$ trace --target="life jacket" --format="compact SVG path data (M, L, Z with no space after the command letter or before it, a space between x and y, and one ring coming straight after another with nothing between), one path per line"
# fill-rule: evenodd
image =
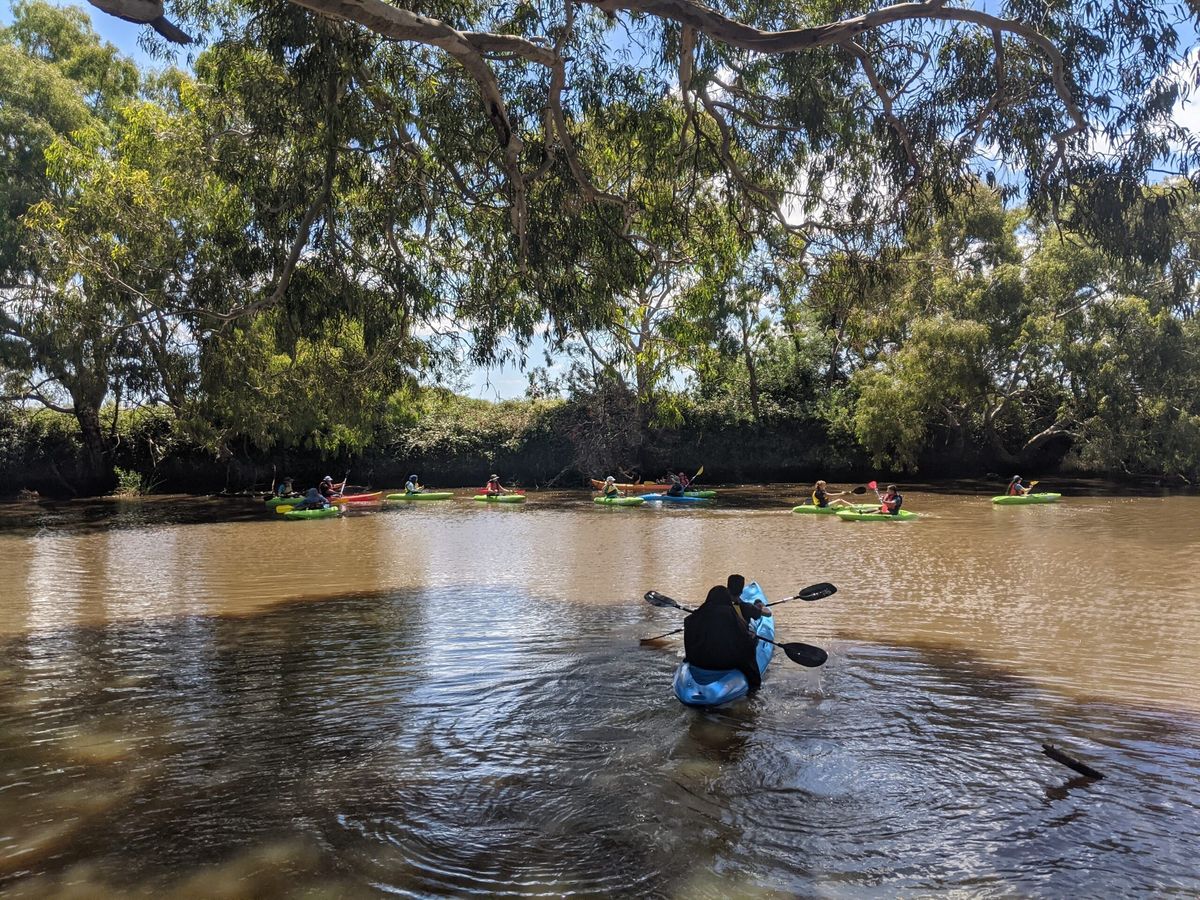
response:
M812 505L823 508L828 505L828 499L826 491L822 489L814 489L812 496Z
M1008 489L1008 496L1013 496L1020 495L1020 482L1010 482Z
M890 501L884 499L883 506L888 514L893 515L898 515L903 504L903 496L897 492Z

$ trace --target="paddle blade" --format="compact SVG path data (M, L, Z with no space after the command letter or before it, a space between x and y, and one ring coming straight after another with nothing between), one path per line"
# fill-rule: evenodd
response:
M294 509L292 505L280 504L275 507L275 512L278 514L282 514L290 511Z
M831 583L819 583L807 587L798 592L795 596L798 599L805 601L815 601L832 595L837 592L836 586Z
M827 651L815 646L797 642L780 644L791 660L803 666L813 668L819 667L825 663L828 657Z
M865 494L867 492L867 488L863 485L859 485L854 488L851 492L852 494L859 495Z
M867 483L867 487L871 490L878 490L878 485L877 481L873 480Z
M671 598L652 590L643 595L645 600L652 605L658 607L682 609L680 605Z

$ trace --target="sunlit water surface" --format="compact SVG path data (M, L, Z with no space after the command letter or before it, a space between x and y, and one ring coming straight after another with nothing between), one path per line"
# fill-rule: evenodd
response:
M957 889L975 895L1057 896L1200 893L1200 833L1200 591L1200 497L1070 498L1058 506L997 509L976 495L909 493L908 507L929 514L918 523L852 523L790 514L788 499L748 488L724 493L713 509L598 509L581 494L532 495L525 507L484 507L466 500L310 522L284 522L249 502L168 498L139 503L8 506L0 525L0 893L13 896L279 896L440 895L873 896ZM816 672L777 657L758 696L706 714L680 707L668 690L679 641L639 647L638 638L677 628L678 617L640 601L650 587L691 603L733 570L759 580L774 599L816 580L838 584L835 597L777 608L779 637L826 646L831 661ZM1108 775L1091 783L1041 755L1042 742L1057 742Z

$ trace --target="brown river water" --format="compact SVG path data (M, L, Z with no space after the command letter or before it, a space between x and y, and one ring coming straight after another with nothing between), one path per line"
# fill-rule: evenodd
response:
M798 487L727 489L710 508L598 508L583 493L532 493L524 506L483 505L466 499L355 513L336 520L286 522L252 501L182 498L8 505L0 513L0 894L7 896L451 896L872 897L952 891L973 896L1197 895L1200 889L1200 496L1071 496L1054 506L998 508L982 492L908 491L905 506L925 515L915 522L856 523L790 513ZM704 713L679 705L669 687L682 647L677 637L642 647L639 638L678 628L680 614L641 601L649 588L693 604L732 570L759 581L773 600L819 580L838 584L836 596L776 608L778 639L817 643L831 654L822 670L802 669L778 653L757 696ZM1052 741L1107 775L1090 782L1040 753Z

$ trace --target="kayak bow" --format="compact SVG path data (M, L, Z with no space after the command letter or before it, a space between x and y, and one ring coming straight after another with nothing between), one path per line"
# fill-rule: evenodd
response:
M918 519L919 515L910 511L902 509L895 515L876 512L861 512L846 510L841 510L836 513L837 517L845 521L906 521Z
M998 505L1027 505L1053 503L1058 501L1061 497L1061 493L1046 492L1033 494L1004 496L997 496L990 499L992 503Z
M283 514L285 519L293 519L298 520L331 518L340 516L342 511L340 507L336 506L313 509L293 509Z

